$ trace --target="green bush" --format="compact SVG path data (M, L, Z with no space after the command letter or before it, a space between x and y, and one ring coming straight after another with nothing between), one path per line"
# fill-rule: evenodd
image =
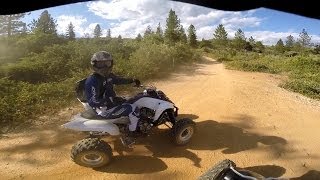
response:
M301 78L299 79L292 79L287 82L286 82L281 86L287 89L291 90L295 92L300 93L312 98L319 99L320 99L320 84L318 80L318 82L310 80L310 79ZM318 75L320 75L319 73Z
M21 48L23 50L23 54L25 55L31 52L38 53L42 52L46 47L51 46L55 44L62 44L66 42L67 41L63 38L53 34L49 34L40 33L36 34L30 34L17 39L17 40L15 43L16 46Z
M130 58L129 62L125 67L129 70L125 73L129 76L133 76L145 79L165 74L166 73L173 69L180 64L193 62L195 60L199 60L200 58L199 53L192 50L186 45L181 44L177 44L174 46L170 46L163 44L158 45L156 44L144 43L146 44L141 44L140 48L135 51Z
M9 124L14 125L24 122L29 122L30 119L38 116L41 114L59 109L70 104L74 98L74 94L73 89L74 79L69 79L65 81L58 83L43 83L36 85L23 82L15 82L4 78L0 80L0 114L1 112L0 121L0 125L4 126Z
M310 53L305 53L298 55L293 51L285 53L282 55L275 55L268 51L263 54L251 52L241 52L241 51L234 53L233 51L221 50L213 50L214 54L212 56L221 61L223 61L226 63L226 67L230 69L234 69L246 71L250 71L272 73L279 73L283 72L289 75L289 80L282 85L282 87L295 91L310 97L319 99L320 81L320 55L313 55Z

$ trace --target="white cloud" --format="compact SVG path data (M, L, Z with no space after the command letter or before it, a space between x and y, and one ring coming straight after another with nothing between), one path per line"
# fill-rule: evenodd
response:
M201 38L208 39L212 39L214 30L215 30L215 27L211 26L206 26L199 28L197 31L198 39L203 39ZM200 34L202 36L199 36Z
M114 0L110 2L101 1L93 2L88 3L88 5L89 11L93 12L95 15L108 19L124 20L134 18L138 18L140 14L139 13L138 3L134 1L122 0L124 1Z
M248 39L251 35L256 41L261 41L266 45L273 45L277 43L277 42L280 38L285 42L287 37L290 35L292 35L296 41L299 37L299 33L291 32L281 32L263 31L254 31L250 32L246 32L245 34ZM315 43L320 42L320 36L318 35L309 35L311 38L311 42Z
M57 18L57 22L58 26L57 27L58 33L60 33L65 34L68 26L71 21L74 26L74 30L76 34L76 36L81 37L83 37L87 35L88 34L91 38L93 35L94 29L98 23L89 23L91 24L87 25L87 19L81 16L74 16L62 15ZM107 34L107 30L103 30L103 35L105 35Z
M255 16L256 10L242 11L237 12L229 11L222 11L184 3L165 0L110 0L106 1L97 1L87 3L88 10L94 14L103 18L109 21L109 27L111 30L111 34L114 38L118 36L134 38L139 33L143 34L148 25L150 25L154 31L160 21L163 30L165 28L166 20L170 9L173 9L176 13L186 31L190 24L194 25L197 31L197 35L198 39L210 39L213 37L213 33L218 24L223 24L227 32L229 38L233 38L238 28L258 28L265 19L266 18L260 18ZM274 44L281 38L284 39L291 34L296 38L300 35L290 30L287 32L257 31L244 31L246 38L252 36L257 40L269 45ZM91 35L94 28L92 23L88 28L83 28L81 35L88 31ZM311 35L313 42L320 42L320 37L317 35ZM103 35L106 35L107 29L103 29Z
M93 35L93 33L95 28L98 23L90 23L92 24L88 24L90 25L82 30L84 31L82 31L83 35L84 35L88 34L91 38Z
M183 26L186 30L191 23L196 27L198 39L205 38L210 38L209 34L213 34L213 28L209 28L221 23L222 23L226 26L230 25L231 29L248 26L252 27L260 25L261 19L252 16L255 11L254 10L243 12L235 12L221 11L184 3L165 0L139 0L135 1L129 0L113 0L109 1L103 1L89 2L87 5L89 10L96 15L108 20L112 20L111 27L112 36L122 35L124 37L135 37L139 33L143 34L147 26L150 25L154 31L160 21L163 30L165 27L166 19L171 8L175 11ZM212 32L208 32L209 29Z
M58 26L57 27L58 33L62 33L65 34L69 23L71 22L74 26L74 31L81 36L82 36L85 34L83 33L84 29L84 23L88 22L87 21L87 19L81 16L72 16L62 15L57 18L57 22Z
M224 24L228 25L232 27L232 29L234 28L251 27L256 27L260 25L261 21L259 18L255 17L243 17L239 16L241 17L231 17L223 18L221 21L222 24Z

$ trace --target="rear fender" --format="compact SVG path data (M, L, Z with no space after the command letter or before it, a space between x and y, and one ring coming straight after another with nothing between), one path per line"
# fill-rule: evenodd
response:
M111 121L107 120L87 119L80 116L80 114L76 114L71 121L62 125L62 127L69 129L71 129L77 131L85 131L102 132L107 133L113 136L121 135L120 134L120 132L118 126L112 123Z

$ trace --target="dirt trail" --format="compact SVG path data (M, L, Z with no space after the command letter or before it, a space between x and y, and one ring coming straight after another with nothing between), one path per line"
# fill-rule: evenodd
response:
M0 136L0 179L195 179L217 162L226 158L233 160L238 166L262 173L267 176L280 177L303 177L308 180L312 177L320 179L320 102L306 98L298 94L286 91L278 86L282 78L275 75L226 70L223 65L209 59L204 63L198 64L187 69L183 72L174 74L171 78L154 83L157 87L165 92L180 108L181 117L186 116L194 119L197 125L198 130L190 144L184 147L176 147L170 143L166 129L161 129L150 136L139 141L133 150L123 149L119 141L109 141L114 149L114 161L108 166L97 169L92 169L79 166L70 161L70 150L73 144L85 135L77 133L62 129L59 126L70 119L71 115L81 111L81 106L66 109L52 118L44 117L44 123L20 133L13 133Z

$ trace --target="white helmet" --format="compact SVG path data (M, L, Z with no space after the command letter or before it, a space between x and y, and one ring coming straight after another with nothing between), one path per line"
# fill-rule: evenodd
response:
M105 51L101 51L94 53L91 59L91 64L94 71L101 75L106 76L110 74L112 70L113 64L113 59L110 53L109 53Z

